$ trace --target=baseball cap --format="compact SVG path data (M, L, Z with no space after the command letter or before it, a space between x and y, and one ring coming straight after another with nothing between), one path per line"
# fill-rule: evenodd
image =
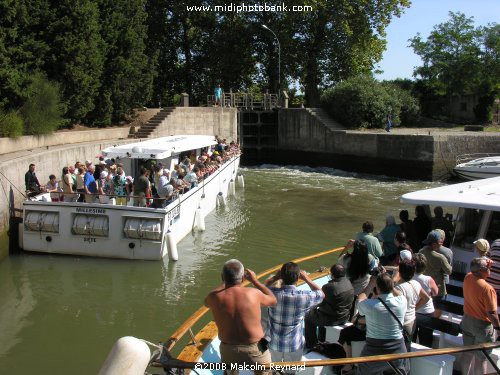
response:
M401 250L400 253L400 261L403 261L408 260L408 261L412 259L412 255L411 251L407 250Z
M440 239L441 241L441 236L439 232L435 230L434 230L430 232L429 232L427 237L423 242L423 244L427 245L435 243L439 243Z

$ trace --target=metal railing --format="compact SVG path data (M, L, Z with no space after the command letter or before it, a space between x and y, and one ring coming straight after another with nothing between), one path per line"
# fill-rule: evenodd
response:
M401 374L398 370L391 362L403 359L409 359L433 356L457 354L474 351L481 351L498 374L500 370L495 362L488 353L487 351L500 347L500 342L493 343L488 343L448 348L422 350L417 352L410 352L397 354L379 355L361 357L317 360L309 360L298 362L279 362L280 367L295 366L314 367L333 366L354 365L362 363L386 362L397 374ZM189 362L167 357L167 360L156 360L151 363L151 367L192 369L203 368L209 368L209 365L214 365L213 369L216 369L215 365L220 364L219 362L204 362L203 366L199 366L199 362ZM262 365L263 368L272 369L271 364Z
M287 365L292 366L304 365L305 367L328 366L340 366L350 364L356 364L368 362L387 362L390 367L398 374L398 371L391 362L397 360L460 353L474 351L481 351L494 369L500 374L500 370L487 351L500 347L500 342L475 345L436 349L420 350L417 352L410 352L402 354L379 355L366 357L346 358L319 360L310 360L302 362L283 362L279 364L285 366ZM183 337L188 333L191 338L191 343L187 345L197 345L193 331L193 326L202 319L209 310L207 307L203 306L188 318L170 337L168 341L164 344L163 348L167 355L155 359L149 364L153 367L172 368L197 369L197 362L191 362L177 359L170 356L170 352ZM309 256L293 260L293 262L298 263L317 259L329 254L338 253L345 248L336 248ZM272 274L279 270L282 265L278 265L263 272L258 274L257 277L259 279ZM328 274L328 270L321 268L315 274L315 278ZM246 281L242 284L245 286L250 283ZM204 363L205 366L210 363ZM268 364L265 368L269 368Z
M280 106L278 94L260 93L248 93L238 92L234 93L231 92L227 93L223 93L221 97L220 103L216 103L215 95L207 95L207 106L214 106L219 105L222 107L227 107L244 109L255 110L271 110Z

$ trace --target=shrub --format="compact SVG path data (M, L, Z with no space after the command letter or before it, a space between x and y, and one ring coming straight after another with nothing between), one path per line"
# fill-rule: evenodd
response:
M61 104L59 86L55 83L48 80L41 74L36 74L31 77L31 82L27 90L27 98L20 110L22 116L25 124L26 133L36 135L53 133L62 122L62 115L64 112L64 106Z
M12 111L7 113L0 112L0 136L4 137L17 138L23 135L23 129L24 125L23 120L17 112L18 111Z
M414 124L418 118L419 108L416 99L411 96L409 92L401 89L393 84L384 84L377 81L372 77L367 75L362 75L351 78L324 92L321 99L323 107L338 121L348 128L385 128L388 114L391 112L394 126L403 125L408 126Z

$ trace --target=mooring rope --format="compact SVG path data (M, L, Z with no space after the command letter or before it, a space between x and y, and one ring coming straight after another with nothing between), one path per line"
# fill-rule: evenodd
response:
M20 191L14 183L0 171L0 173L11 185L12 186L25 198L27 198L27 197L24 193Z

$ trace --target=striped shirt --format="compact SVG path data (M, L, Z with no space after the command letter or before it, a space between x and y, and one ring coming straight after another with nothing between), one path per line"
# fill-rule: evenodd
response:
M304 343L303 333L304 327L304 314L311 308L321 302L323 298L323 294L321 290L316 291L306 290L299 290L293 285L284 285L280 288L270 288L277 300L277 306L269 308L269 321L270 349L281 352L295 352L303 349Z
M494 262L490 270L490 276L487 278L487 282L498 292L500 292L500 239L496 239L491 245L490 250L490 257Z

